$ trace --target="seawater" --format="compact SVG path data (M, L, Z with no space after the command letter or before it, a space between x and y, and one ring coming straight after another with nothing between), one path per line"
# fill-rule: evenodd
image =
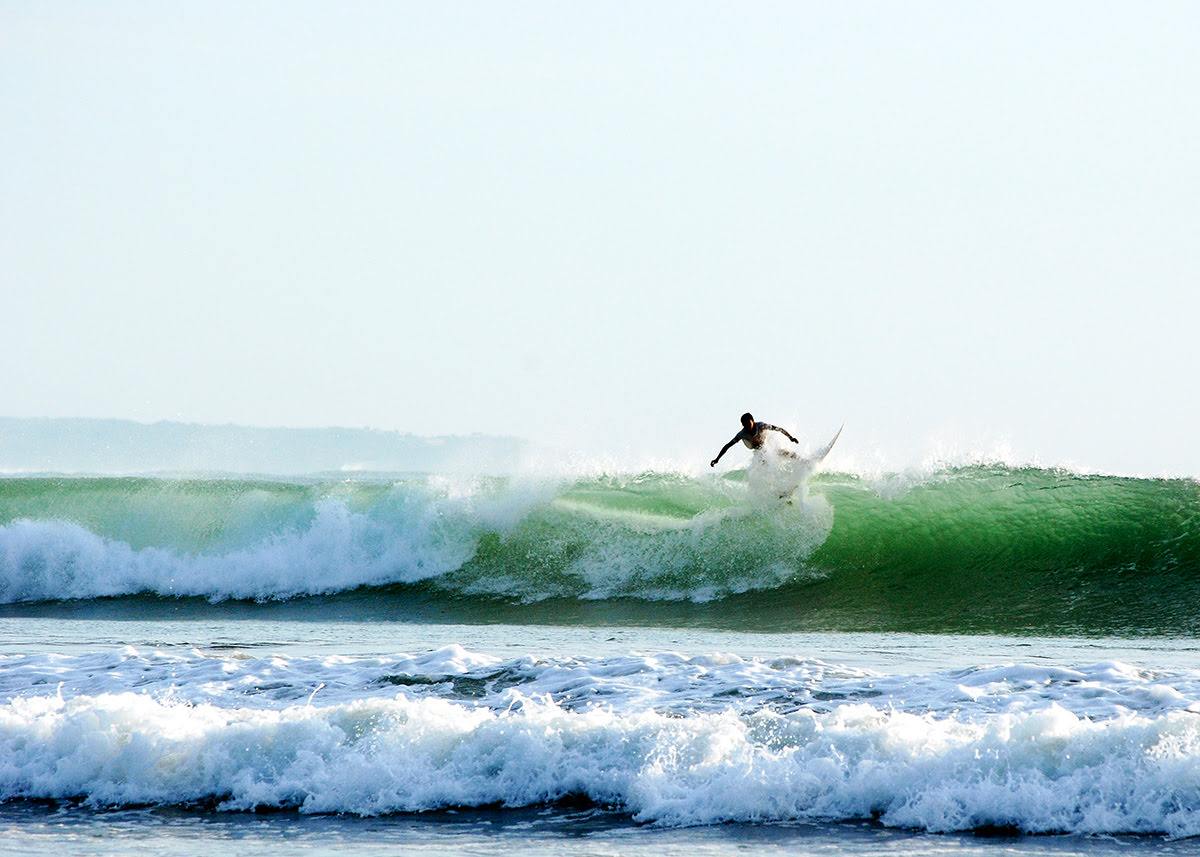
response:
M657 473L528 478L417 476L269 480L242 478L0 478L0 605L125 598L110 611L135 610L138 599L175 598L184 612L222 602L291 601L296 611L419 620L451 614L469 621L566 624L691 624L759 630L902 630L928 632L1181 634L1197 632L1200 555L1200 483L1190 479L1142 479L991 465L876 476L818 474L781 500L777 488L791 478L762 468L723 477Z
M22 477L0 480L0 833L10 853L189 853L216 846L247 853L434 850L453 855L514 848L531 853L938 853L1196 853L1200 822L1200 663L1195 635L1198 489L1192 480L1144 480L992 465L880 477L820 473L783 501L762 476L609 475L531 480L396 475L339 479Z

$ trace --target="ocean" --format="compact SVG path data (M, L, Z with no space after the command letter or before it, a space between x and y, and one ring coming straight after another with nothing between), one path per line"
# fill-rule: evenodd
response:
M242 854L408 853L657 854L1019 854L1200 853L1200 483L1192 479L1147 479L993 463L874 474L807 471L767 457L743 472L620 472L574 468L522 476L413 473L92 476L18 475L0 478L0 843L11 854L193 853L214 847Z

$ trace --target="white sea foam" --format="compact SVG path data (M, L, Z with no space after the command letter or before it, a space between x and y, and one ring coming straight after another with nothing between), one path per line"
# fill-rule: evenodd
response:
M120 486L103 485L97 495L116 509L103 509L121 535L100 533L66 518L20 518L0 527L0 603L93 598L147 593L164 596L272 600L341 592L363 587L413 583L463 573L447 585L459 592L535 600L556 596L710 600L733 592L773 587L798 573L798 562L823 542L833 525L830 505L803 500L793 509L781 510L777 493L770 495L775 507L766 515L743 485L691 481L655 474L645 496L636 478L609 478L584 485L579 499L570 499L571 487L552 480L483 480L467 476L434 476L387 485L331 483L291 493L283 491L251 503L252 493L199 487L186 503L168 495L169 482L149 486L145 497L124 498ZM463 571L488 539L494 548L488 563ZM670 514L654 512L663 490L679 490L666 505ZM735 550L737 574L730 576L729 550ZM690 503L696 511L691 517L676 511Z
M1073 669L1010 664L920 676L887 676L800 658L750 659L733 656L633 655L612 658L500 659L450 647L421 655L386 657L250 657L211 653L124 650L83 655L23 655L0 658L0 798L82 799L94 805L205 803L230 811L277 805L313 812L372 814L484 805L527 806L574 796L617 807L640 821L671 825L877 817L885 824L941 831L996 825L1031 831L1200 835L1200 672L1147 672L1114 662Z
M886 711L867 704L840 706L829 712L702 714L681 718L650 712L623 715L601 707L579 712L531 697L501 713L435 698L372 699L324 707L297 705L275 710L164 703L142 694L113 695L19 699L0 708L0 793L6 797L81 798L95 805L216 802L224 810L291 805L307 812L383 813L493 804L524 806L578 795L626 809L638 820L673 825L781 819L839 819L877 816L887 824L946 831L998 824L1032 831L1133 832L1191 835L1200 832L1200 722L1185 714L1094 722L1056 707L979 723Z
M198 552L154 545L136 549L121 539L101 536L72 521L18 519L0 528L0 603L37 600L82 599L148 592L168 596L198 596L213 599L281 599L393 583L411 583L452 572L473 557L482 533L508 528L553 493L552 486L516 484L499 493L480 489L475 479L444 477L398 486L366 510L355 509L353 500L331 494L306 509L305 520L277 526L268 521L251 531L245 546ZM168 529L160 537L168 541L173 535Z
M398 518L404 528L386 526L366 515L351 512L344 503L328 501L317 504L314 521L306 529L281 531L254 546L218 555L194 555L156 546L135 550L122 541L97 536L80 525L67 522L21 520L0 528L0 560L6 572L0 579L0 601L89 598L147 592L171 596L199 596L211 598L273 599L338 591L368 585L418 581L458 567L473 555L476 543L465 521L440 518L434 508L414 508L410 517Z
M949 713L971 721L1038 710L1052 704L1095 722L1131 715L1158 716L1175 711L1200 711L1200 671L1147 671L1114 661L1073 668L1016 664L994 665L942 673L891 676L805 658L756 659L729 654L689 656L673 653L602 658L501 659L452 646L424 654L389 657L253 657L243 654L124 649L83 655L19 654L0 656L0 703L32 695L93 696L133 691L187 704L209 703L235 708L288 706L307 699L319 685L319 703L342 704L365 698L436 696L501 711L511 707L511 692L548 699L570 710L602 706L621 711L658 710L682 715L732 710L742 715L765 709L787 714L802 708L827 712L840 705L866 702L878 708L917 715Z

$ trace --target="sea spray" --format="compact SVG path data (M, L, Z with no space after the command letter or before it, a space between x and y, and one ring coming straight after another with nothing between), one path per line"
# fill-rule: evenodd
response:
M236 480L166 482L152 479L0 480L9 521L0 527L0 599L5 602L85 598L143 593L220 599L279 599L430 580L447 591L537 600L558 596L704 600L751 589L772 588L802 572L802 560L826 538L833 520L829 504L809 502L798 505L752 503L743 484L652 473L633 477L605 477L564 485L546 481L535 485L508 479L453 480L428 476L382 485L369 481L322 484L254 483L252 491Z

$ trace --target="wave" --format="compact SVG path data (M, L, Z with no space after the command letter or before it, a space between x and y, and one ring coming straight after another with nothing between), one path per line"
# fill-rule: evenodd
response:
M924 676L882 676L807 660L667 655L598 659L500 660L453 647L414 658L260 658L126 651L93 655L8 657L0 668L5 691L0 699L0 800L81 801L96 807L163 805L210 807L224 812L286 807L304 812L373 815L483 806L514 808L581 800L625 813L639 822L670 826L746 821L820 821L874 818L887 825L936 831L1005 828L1031 832L1200 835L1200 674L1148 673L1117 663L1074 669L1005 665Z
M615 605L642 617L663 609L664 621L711 621L745 627L1003 630L1056 627L1075 631L1189 633L1200 628L1191 608L1200 592L1200 484L1192 480L1140 479L995 465L873 478L831 472L786 485L787 473L696 476L658 472L568 479L448 478L321 480L24 478L0 480L0 602L8 604L137 596L271 602L373 592L372 601L394 605L432 603L570 617L583 604Z

